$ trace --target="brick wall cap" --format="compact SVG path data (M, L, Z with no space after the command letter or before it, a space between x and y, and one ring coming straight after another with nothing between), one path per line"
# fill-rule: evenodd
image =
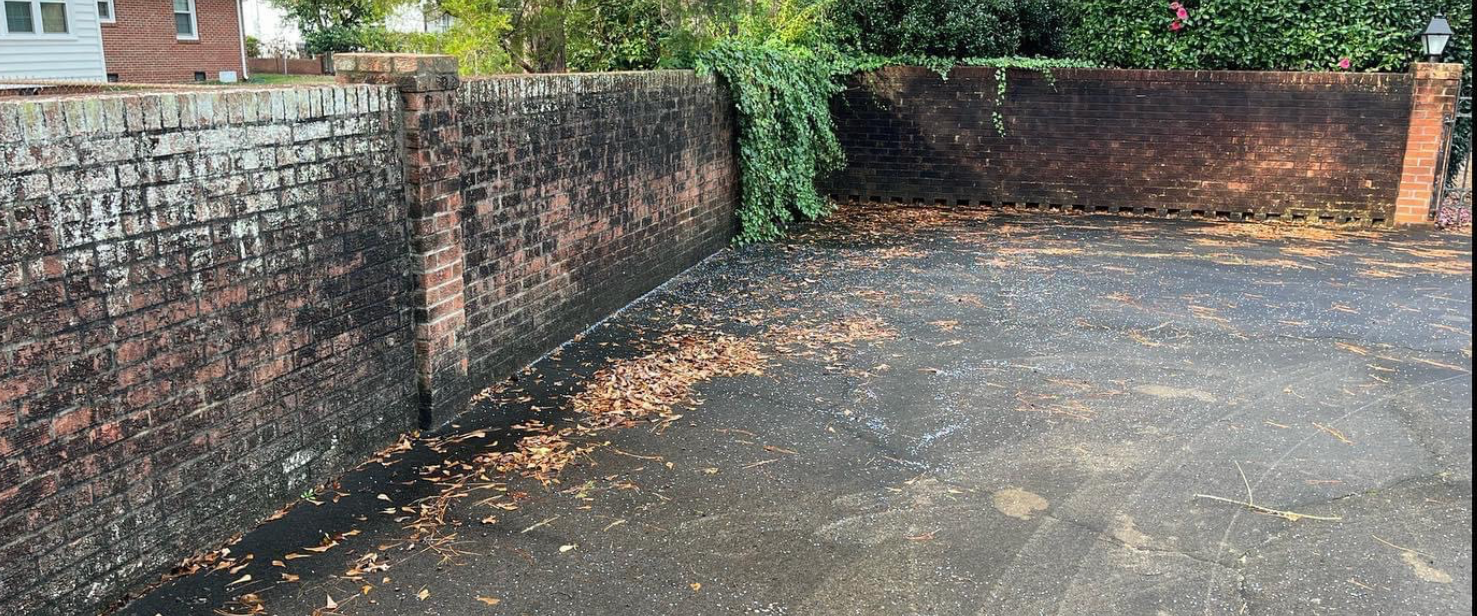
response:
M411 73L434 74L455 74L458 70L458 60L452 55L378 53L338 53L333 56L335 70L364 73L389 73L402 74Z
M333 55L338 84L387 84L396 86L403 92L425 92L453 90L459 87L458 62L455 57L447 55L368 53L343 53Z
M1412 67L1412 73L1419 79L1448 80L1457 80L1461 79L1464 68L1462 64L1452 63L1415 63Z

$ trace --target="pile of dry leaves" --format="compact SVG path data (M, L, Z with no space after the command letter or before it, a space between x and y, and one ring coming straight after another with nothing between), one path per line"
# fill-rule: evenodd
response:
M411 541L447 551L454 535L451 531L458 523L448 515L452 504L475 494L481 497L475 502L493 509L514 510L522 494L510 491L500 479L511 473L547 484L557 483L564 469L596 448L592 437L602 430L628 425L638 420L669 421L681 417L673 412L678 405L694 403L693 386L714 377L761 373L766 361L753 342L728 336L689 333L664 337L655 343L656 349L642 356L613 362L595 373L586 389L573 397L568 407L584 416L581 421L558 427L532 419L514 427L525 433L510 451L491 451L498 443L490 443L487 450L467 460L447 460L420 468L420 479L438 486L437 493L408 505L383 511L397 516L413 534ZM488 437L481 430L430 440L429 448L444 452L456 443ZM491 514L481 519L485 524L497 521Z
M656 344L660 349L638 358L614 362L594 374L588 387L571 400L571 409L589 417L581 423L595 429L604 429L655 416L655 421L668 421L677 417L672 410L678 405L692 402L692 386L715 377L746 374L761 375L766 360L752 341L728 336L711 336L684 334L665 337Z
M847 346L858 342L882 340L897 338L897 332L881 320L874 317L861 317L826 322L818 324L806 322L773 328L765 335L776 350L783 353L805 355L807 351L827 350L837 346Z
M1379 236L1371 232L1302 224L1280 223L1223 223L1202 226L1191 231L1196 234L1220 237L1262 239L1266 240L1295 239L1310 241L1341 241L1359 237L1370 238Z

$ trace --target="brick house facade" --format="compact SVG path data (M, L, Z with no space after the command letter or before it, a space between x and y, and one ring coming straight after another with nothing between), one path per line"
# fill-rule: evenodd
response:
M106 69L109 79L126 82L182 82L219 79L221 71L235 71L239 79L245 77L243 41L238 0L101 0L99 4ZM105 13L111 8L113 16L111 23Z

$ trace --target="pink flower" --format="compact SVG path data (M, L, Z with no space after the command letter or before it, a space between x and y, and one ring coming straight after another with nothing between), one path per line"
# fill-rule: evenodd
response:
M1182 7L1177 8L1176 11L1177 18L1182 20L1188 18L1189 16L1188 10L1181 6Z
M1169 26L1170 30L1176 32L1180 31L1183 27L1183 23L1179 21L1174 21Z
M1344 57L1339 60L1338 65L1340 69L1346 70L1351 69L1352 63L1350 58Z

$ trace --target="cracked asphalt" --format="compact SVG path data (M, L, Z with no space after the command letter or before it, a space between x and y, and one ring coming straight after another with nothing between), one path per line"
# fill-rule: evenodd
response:
M369 464L322 493L322 505L302 503L230 546L246 566L173 579L120 609L123 614L675 614L1452 614L1472 611L1471 239L1433 232L1341 233L1185 222L874 207L852 208L781 243L727 249L644 298L488 395L444 434L488 433L436 453L422 444L382 464ZM559 426L575 420L561 409L601 365L642 354L644 342L670 331L720 332L762 340L771 363L762 376L717 377L697 385L701 403L679 409L682 419L598 433L596 449L549 483L507 478L519 508L493 511L469 496L452 507L454 553L401 542L407 531L384 508L436 494L416 470L515 442L514 423L533 418ZM774 333L861 322L884 325L893 336L795 346ZM348 580L345 571L371 551L390 567ZM340 538L331 550L308 553L325 535Z

